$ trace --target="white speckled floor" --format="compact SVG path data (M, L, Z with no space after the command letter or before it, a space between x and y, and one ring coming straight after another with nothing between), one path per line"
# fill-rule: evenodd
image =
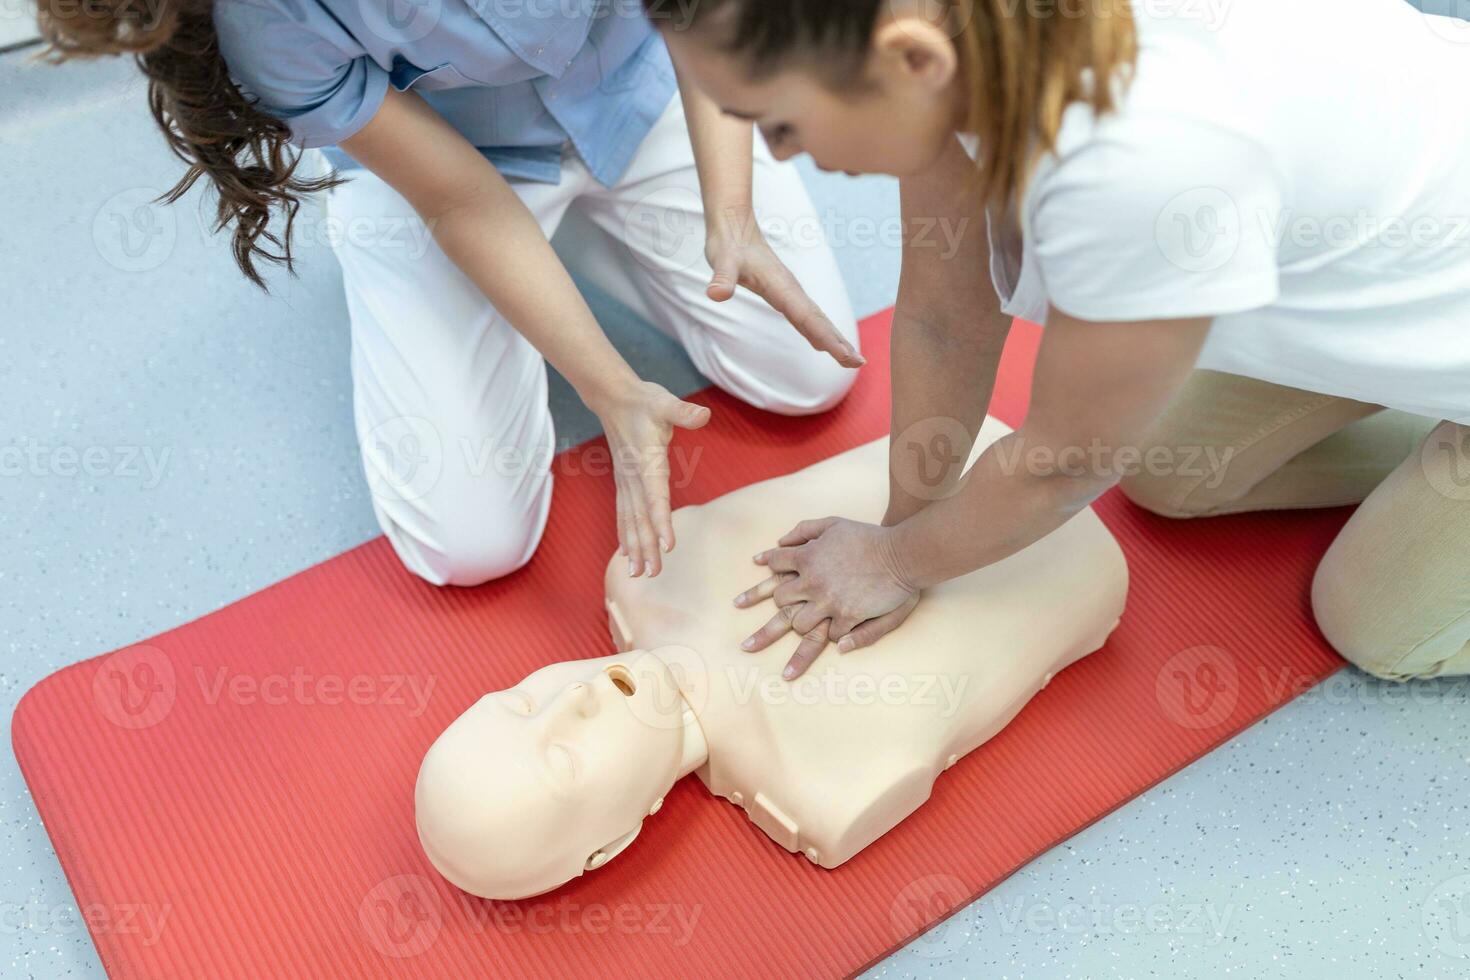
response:
M0 404L0 710L7 719L21 693L52 670L192 619L376 535L350 424L346 326L333 260L320 247L306 246L299 281L276 279L274 298L256 293L235 276L226 247L204 235L195 196L125 240L111 223L117 201L161 191L178 169L148 125L138 79L123 63L47 69L14 52L0 56L0 164L6 183L0 202ZM1470 963L1470 684L1449 681L1397 688L1346 671L1035 862L932 933L869 971L871 977L1101 978L1466 977ZM8 753L0 765L0 968L5 977L100 976L100 967L15 763ZM598 301L598 314L639 370L681 392L703 386L679 350L609 302ZM891 304L897 271L893 249L849 240L838 249L857 309L865 314ZM897 197L889 182L808 174L820 208L891 219ZM553 394L559 434L570 443L588 438L596 425L564 386ZM91 451L86 476L67 454Z

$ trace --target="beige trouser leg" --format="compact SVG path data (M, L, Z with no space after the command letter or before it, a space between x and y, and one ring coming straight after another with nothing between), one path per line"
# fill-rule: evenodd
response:
M1182 518L1260 510L1323 507L1364 501L1324 558L1314 582L1313 601L1320 628L1338 651L1366 671L1393 679L1470 672L1470 429L1358 402L1213 371L1197 371L1153 430L1144 452L1158 446L1168 450L1157 458L1175 462L1173 469L1148 469L1124 479L1122 491L1132 500L1155 513Z
M1433 430L1418 452L1411 454L1367 497L1325 554L1315 577L1312 596L1317 621L1327 638L1344 656L1372 674L1392 679L1470 674L1470 427L1445 421Z

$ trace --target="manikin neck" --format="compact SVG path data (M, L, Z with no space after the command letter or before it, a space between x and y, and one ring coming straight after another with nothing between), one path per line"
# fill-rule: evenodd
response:
M683 707L683 751L676 779L682 778L702 766L708 760L708 741L692 709L686 701Z
M708 757L708 743L693 711L684 700L682 712L682 753L677 772L669 787L704 764ZM591 871L601 867L628 847L637 837L643 825L641 821L628 833L598 849L586 861L584 870ZM660 796L651 813L656 812L662 805L664 799Z

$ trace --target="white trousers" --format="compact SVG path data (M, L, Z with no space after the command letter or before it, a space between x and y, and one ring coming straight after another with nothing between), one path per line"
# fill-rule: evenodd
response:
M507 574L528 562L543 533L551 498L554 437L544 361L437 246L406 200L368 171L354 171L350 182L331 191L327 203L351 321L355 423L378 520L405 567L433 584L474 585ZM566 217L577 223L575 241L562 252L575 272L634 307L685 347L697 368L717 386L758 408L789 415L820 413L841 400L856 376L810 346L781 316L744 288L723 304L704 295L711 271L703 256L704 222L693 158L680 100L675 96L616 187L598 185L575 154L565 156L559 185L514 181L512 185L550 237ZM854 347L858 342L854 315L817 215L796 170L774 160L758 138L752 192L758 219L775 251Z

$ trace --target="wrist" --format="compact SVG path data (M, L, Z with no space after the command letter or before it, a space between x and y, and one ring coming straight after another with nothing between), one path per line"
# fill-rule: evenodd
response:
M720 238L743 242L753 240L760 232L749 195L712 199L705 202L705 220L707 236L711 238Z
M581 399L593 413L601 417L633 399L643 382L627 363L619 357L617 365L610 370L598 372L574 387Z
M910 593L917 593L929 583L925 582L922 561L914 547L914 525L906 521L885 529L880 538L880 560L895 583Z
M888 505L881 522L882 527L891 528L897 526L919 512L924 507L924 502L915 500L907 495L897 491L891 491Z

